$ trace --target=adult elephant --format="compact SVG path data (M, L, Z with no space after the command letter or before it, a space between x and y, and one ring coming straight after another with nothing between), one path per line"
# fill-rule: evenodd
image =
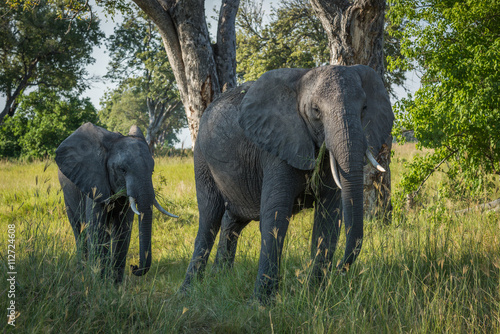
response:
M220 240L214 266L233 265L239 232L252 220L260 220L261 246L258 273L254 293L263 303L277 291L278 275L283 243L291 215L302 208L315 202L315 212L311 251L314 262L313 273L318 280L331 268L332 258L339 235L341 218L345 222L347 238L344 257L338 268L345 271L355 260L361 250L363 234L363 168L366 156L378 169L383 170L369 151L378 152L382 145L391 143L391 131L394 118L388 96L381 79L375 71L366 66L326 66L313 69L278 69L266 73L253 83L247 83L223 94L209 106L202 117L194 153L195 174L199 215L199 228L194 247L194 253L181 289L186 290L195 276L203 271L216 236L222 224ZM308 191L315 168L320 179L314 191ZM328 158L317 159L324 142Z
M132 265L132 272L138 276L146 274L151 264L151 251L152 205L156 206L160 211L172 217L178 217L165 211L157 202L152 182L154 162L143 134L137 126L132 126L127 137L119 133L111 132L87 122L80 127L60 144L56 151L56 162L59 168L58 175L63 191L67 214L72 227L77 245L83 252L100 265L104 275L109 259L109 249L111 245L115 283L122 281L133 221L135 212L139 217L140 261L139 267ZM86 241L79 235L86 226Z

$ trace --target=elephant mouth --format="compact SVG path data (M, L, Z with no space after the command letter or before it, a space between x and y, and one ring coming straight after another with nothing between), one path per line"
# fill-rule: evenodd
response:
M179 218L178 216L168 212L162 207L161 206L155 198L153 204L158 210L159 211L164 214L173 218ZM141 214L137 208L136 202L134 198L131 196L129 196L130 206L133 212L139 216L141 216Z
M333 154L331 153L329 154L330 158L330 165L333 178L335 182L339 189L342 189L337 166L337 162ZM386 172L386 171L376 160L371 153L369 149L365 150L365 155L370 163L378 170L381 172Z
M156 199L157 198L154 198L153 205L162 213L173 218L179 218L178 216L171 213L166 210L160 205ZM105 203L108 204L120 197L126 194L126 190L127 189L123 188L115 194L104 200ZM131 209L136 215L141 216L141 212L138 210L135 198L131 196L129 196L129 200Z

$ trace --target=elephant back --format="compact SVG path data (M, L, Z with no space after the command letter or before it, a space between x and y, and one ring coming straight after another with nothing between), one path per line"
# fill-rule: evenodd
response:
M239 105L253 83L254 82L247 82L239 86L229 90L220 95L210 104L201 117L198 136L196 145L200 145L203 151L204 143L209 143L213 140L220 140L220 138L232 138L236 136L243 135L238 123L237 118L239 111ZM214 150L212 144L211 145L210 150Z

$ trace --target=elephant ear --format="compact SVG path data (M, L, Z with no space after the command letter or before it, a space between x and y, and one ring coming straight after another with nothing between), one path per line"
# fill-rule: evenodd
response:
M287 162L291 166L303 170L313 169L315 164L315 146L304 122L298 111L297 93L296 89L297 83L308 70L304 69L278 69L267 72L258 79L250 88L240 104L239 124L242 128L246 137L256 145Z
M56 162L61 172L85 194L97 201L100 202L109 197L111 192L106 164L107 160L108 151L113 141L123 136L121 134L108 131L91 123L85 123L60 144L56 151Z
M352 67L359 73L364 91L366 95L366 109L362 118L362 125L364 129L368 144L374 154L379 152L383 144L391 145L392 137L391 133L393 125L394 117L389 97L382 80L379 74L370 67L362 65L357 65Z
M138 138L143 140L146 141L145 137L143 133L137 125L132 125L129 131L128 136L130 136Z

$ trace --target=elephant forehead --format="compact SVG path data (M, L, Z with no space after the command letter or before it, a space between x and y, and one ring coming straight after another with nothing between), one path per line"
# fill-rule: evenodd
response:
M143 142L140 140L132 138L127 138L131 140L121 141L114 146L110 153L110 160L111 162L137 168L138 163L143 168L145 168L152 171L154 167L154 161L145 142Z
M318 87L318 93L328 96L332 98L343 99L348 96L350 100L359 99L363 91L359 77L352 75L348 73L334 73L334 74L326 78L321 83Z
M306 74L301 81L299 91L301 100L306 101L313 102L319 105L323 110L332 108L336 106L344 106L353 102L358 102L365 99L365 96L358 73L346 67L340 66L324 66L316 69Z

